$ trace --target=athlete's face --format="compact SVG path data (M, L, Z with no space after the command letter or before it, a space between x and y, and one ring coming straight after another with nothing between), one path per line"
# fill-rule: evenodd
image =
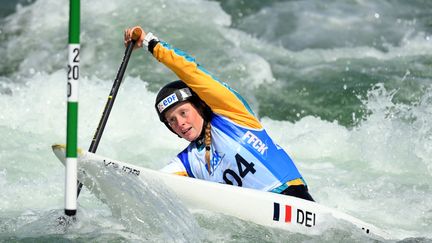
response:
M169 125L174 131L177 134L181 137L191 142L198 138L203 128L204 120L201 116L196 108L189 102L182 102L170 109L166 112L165 117Z

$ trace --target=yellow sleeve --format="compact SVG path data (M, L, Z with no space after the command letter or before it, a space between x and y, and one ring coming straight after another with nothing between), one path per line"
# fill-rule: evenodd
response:
M153 54L156 59L161 62L169 68L184 82L211 108L213 112L228 118L236 124L256 129L261 129L262 126L241 96L227 85L220 82L213 78L212 75L196 63L194 59L185 53L177 49L172 48L166 42L160 42L153 48Z

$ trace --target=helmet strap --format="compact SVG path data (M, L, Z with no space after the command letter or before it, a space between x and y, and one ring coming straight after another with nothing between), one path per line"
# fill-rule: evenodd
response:
M201 148L204 144L205 140L205 130L208 122L205 119L204 121L201 133L198 138L194 141L196 143L197 147L197 148Z

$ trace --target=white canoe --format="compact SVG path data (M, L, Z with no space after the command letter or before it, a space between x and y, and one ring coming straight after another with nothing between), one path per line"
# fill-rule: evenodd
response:
M169 190L173 191L182 201L184 205L191 209L202 209L231 216L265 226L278 228L293 232L297 232L305 234L316 234L323 231L327 227L329 221L342 220L353 224L370 237L380 239L391 239L390 235L383 230L349 215L316 203L294 197L223 184L217 183L186 177L168 174L100 156L80 149L78 158L79 172L78 177L86 187L91 187L92 182L85 178L81 171L90 170L96 164L102 169L106 167L123 171L125 176L137 176L147 179L154 179L162 181ZM65 162L65 145L54 144L52 148L56 156L64 164Z

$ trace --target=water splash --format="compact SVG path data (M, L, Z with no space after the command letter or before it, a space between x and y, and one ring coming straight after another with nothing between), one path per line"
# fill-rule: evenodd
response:
M111 211L113 216L119 220L126 230L135 234L145 241L195 242L198 242L202 236L199 227L194 218L182 204L179 199L156 180L149 179L143 180L142 178L131 176L125 176L125 172L87 163L86 166L86 174L92 181L92 190L103 202L107 204ZM87 161L81 161L83 164Z

